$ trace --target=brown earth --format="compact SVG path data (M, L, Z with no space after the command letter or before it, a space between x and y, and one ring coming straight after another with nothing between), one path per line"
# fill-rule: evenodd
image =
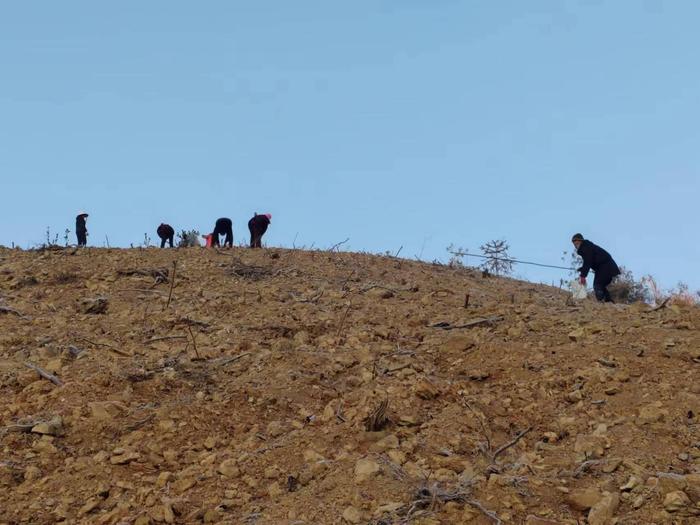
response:
M0 266L0 523L72 523L421 524L464 523L593 524L700 523L700 309L675 306L654 311L645 305L572 304L561 290L507 279L486 278L476 271L361 254L278 250L49 250L29 252L1 249ZM451 330L430 326L442 322L454 327L484 317L492 321ZM171 303L167 305L174 260L177 264Z

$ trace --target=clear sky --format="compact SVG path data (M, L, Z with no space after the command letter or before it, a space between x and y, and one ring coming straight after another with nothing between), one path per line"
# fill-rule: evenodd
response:
M605 247L637 275L652 273L668 288L681 279L698 289L700 165L700 2L693 0L522 0L186 1L163 0L106 2L47 1L0 2L0 244L26 247L43 242L47 225L54 231L73 230L77 211L89 211L89 244L102 246L107 235L112 246L138 244L164 220L175 227L210 231L217 216L232 217L237 242L247 237L246 221L255 212L274 214L265 242L271 245L328 247L348 237L347 249L396 252L403 245L401 256L446 260L450 242L473 250L492 238L507 238L513 256L558 265L573 233L579 232ZM516 274L538 281L554 282L567 272L519 267Z

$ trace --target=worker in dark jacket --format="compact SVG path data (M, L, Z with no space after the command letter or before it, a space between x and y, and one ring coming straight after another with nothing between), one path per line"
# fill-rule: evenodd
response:
M213 230L212 235L212 246L220 246L219 235L225 235L223 246L227 246L232 247L233 243L233 236L232 223L231 219L227 218L220 218L216 220L214 232Z
M269 225L271 222L271 214L258 215L256 212L253 218L249 219L248 226L250 233L250 248L261 248L262 246L261 241L263 236L267 230Z
M167 241L172 249L175 231L169 224L161 223L157 229L157 234L161 240L160 248L164 248Z
M86 246L87 242L87 232L86 221L89 215L85 212L80 212L76 218L76 225L75 229L77 238L78 246Z
M587 275L591 269L595 272L593 288L598 301L613 302L607 287L612 282L613 278L620 274L618 266L611 256L607 251L588 240L585 240L581 234L577 233L572 238L572 242L576 248L578 255L582 257L583 261L583 266L578 269L581 284L585 285Z

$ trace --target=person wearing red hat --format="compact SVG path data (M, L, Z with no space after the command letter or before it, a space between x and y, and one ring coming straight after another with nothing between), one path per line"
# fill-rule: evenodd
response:
M255 213L253 218L249 219L248 226L250 233L250 248L262 248L262 238L271 222L271 214L267 213L268 214L259 215Z
M89 215L85 212L80 212L76 218L76 233L78 244L78 246L86 246L87 242L87 234L86 220Z

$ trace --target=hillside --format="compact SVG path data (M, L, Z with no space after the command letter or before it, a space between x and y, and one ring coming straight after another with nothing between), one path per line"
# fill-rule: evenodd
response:
M698 308L603 305L588 301L574 305L561 290L507 279L488 278L475 271L362 254L282 250L106 249L23 251L0 248L0 523L71 523L392 524L587 523L595 524L698 523L700 512L700 316ZM166 306L173 278L173 261L177 261L170 304ZM52 375L44 379L28 363Z

